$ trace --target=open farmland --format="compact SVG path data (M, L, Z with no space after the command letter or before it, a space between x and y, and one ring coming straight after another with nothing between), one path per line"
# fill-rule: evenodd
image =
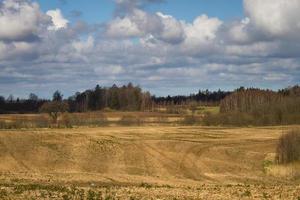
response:
M139 125L144 124L151 125L164 124L175 125L183 121L186 115L174 114L163 113L157 112L112 112L97 112L75 113L65 113L59 117L58 122L59 127L71 127L86 126L93 127L98 126L131 125ZM0 129L4 129L35 128L45 128L52 127L53 123L47 114L4 114L0 116ZM198 115L194 117L199 120L202 118L202 115Z
M0 199L122 199L260 199L264 198L279 199L297 199L300 195L300 190L296 165L285 167L275 166L274 161L277 140L283 131L292 127L227 128L216 127L180 126L155 126L123 127L113 127L58 129L36 129L0 130Z

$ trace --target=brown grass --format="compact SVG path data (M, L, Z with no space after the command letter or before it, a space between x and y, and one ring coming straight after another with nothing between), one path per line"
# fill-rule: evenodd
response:
M81 126L88 126L92 127L103 126L113 126L117 125L120 126L145 125L168 124L178 124L184 117L184 116L172 114L149 112L88 112L84 113L65 113L59 116L57 123L52 123L51 120L47 114L22 114L0 115L0 129L9 129L32 128L46 128L50 127L63 128L69 128Z
M73 197L77 195L90 196L101 194L103 199L109 196L113 199L235 199L249 198L254 199L262 199L266 197L273 199L296 199L300 194L299 188L293 185L299 183L299 179L287 179L277 175L276 168L271 168L270 173L266 173L263 166L267 155L276 153L277 141L281 134L281 127L233 128L190 126L127 126L122 127L110 127L90 128L84 127L69 129L40 129L0 130L0 189L3 196L7 195L11 199L48 199L50 191L52 198L59 199ZM285 131L291 127L284 127Z

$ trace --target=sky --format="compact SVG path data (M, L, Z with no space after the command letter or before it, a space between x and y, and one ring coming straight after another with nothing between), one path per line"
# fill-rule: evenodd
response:
M300 83L300 0L178 0L24 0L0 0L0 96L7 96L11 94L17 97L26 98L29 93L34 93L43 98L48 98L57 88L68 97L76 92L94 88L98 84L102 86L121 85L131 82L158 96L196 93L199 89L222 90L232 90L241 86L279 89Z

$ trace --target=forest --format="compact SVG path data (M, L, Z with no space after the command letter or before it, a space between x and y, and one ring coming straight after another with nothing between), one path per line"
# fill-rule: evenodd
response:
M254 88L247 88L242 87L236 90L231 94L225 97L220 103L220 114L212 116L214 115L207 114L204 119L207 125L223 125L227 124L232 125L274 125L279 124L283 125L292 124L300 124L300 88L297 84L296 86L290 87L280 90L276 92L271 90L265 90Z
M176 96L157 97L130 83L122 86L114 85L110 87L102 87L98 85L93 89L89 89L82 92L78 92L70 97L64 98L62 93L59 91L54 92L52 99L39 99L37 95L31 93L27 99L14 99L11 94L8 98L0 97L0 113L4 114L49 112L49 110L54 110L55 116L58 112L62 112L80 113L96 111L134 111L153 112L163 108L167 109L167 112L177 114L185 114L178 112L178 109L196 110L198 106L206 107L215 106L219 107L220 112L216 113L206 112L200 116L202 117L201 123L205 125L232 125L236 126L253 125L300 124L300 86L297 85L276 91L265 89L241 87L233 91L219 91L200 90L196 94Z
M157 97L143 90L139 86L135 86L131 83L127 83L129 84L118 87L115 83L112 87L102 87L98 85L93 89L89 89L82 92L78 92L72 96L67 98L63 98L63 94L59 91L54 92L52 100L57 101L63 101L67 103L69 112L79 112L96 111L106 109L125 111L152 111L155 106L160 106L185 105L192 101L207 105L219 105L221 100L232 92L217 90L219 91L208 91L210 90L201 91L200 89L198 93L185 96L184 95L178 96ZM37 95L31 93L27 99L14 98L11 94L7 99L0 95L0 113L4 114L23 113L35 113L39 112L39 108L46 102L52 101L49 99L39 99Z

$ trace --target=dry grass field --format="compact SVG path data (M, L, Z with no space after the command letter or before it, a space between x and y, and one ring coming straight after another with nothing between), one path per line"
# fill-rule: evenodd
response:
M296 164L288 166L277 166L274 161L277 140L283 131L292 127L227 128L217 127L183 126L150 126L128 127L117 126L119 127L111 127L60 129L34 129L0 130L0 199L300 199L300 189L297 171L299 169Z
M98 126L121 125L132 125L145 124L149 125L166 124L177 124L183 120L186 115L173 114L154 112L118 112L115 111L111 112L97 112L75 113L66 113L60 116L58 120L59 124L66 127L66 123L76 127L81 126L91 126L93 127ZM51 126L51 120L47 114L4 114L0 116L0 129L28 128L45 128ZM198 114L197 118L199 119L203 116L199 115Z

